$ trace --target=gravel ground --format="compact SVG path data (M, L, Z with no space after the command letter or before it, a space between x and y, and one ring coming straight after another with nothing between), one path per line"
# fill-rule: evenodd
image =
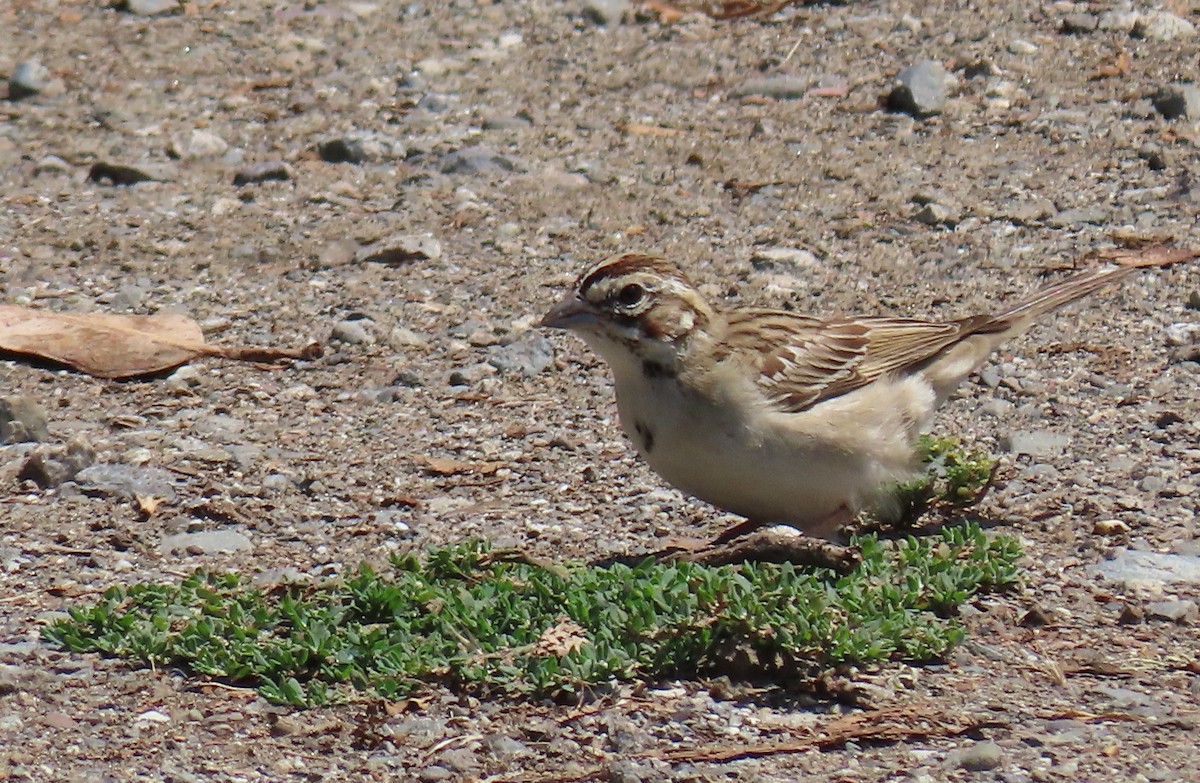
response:
M1144 240L1200 247L1196 4L862 2L790 7L764 18L718 21L696 13L669 24L614 2L275 3L130 0L124 11L84 0L16 0L1 7L0 68L14 83L0 109L0 288L3 302L50 309L191 314L213 342L291 346L327 342L324 357L279 368L206 359L154 380L114 382L16 360L0 362L0 391L35 409L16 411L32 441L0 446L0 779L48 781L468 780L472 779L1182 781L1197 777L1200 441L1200 264L1154 270L1048 320L1007 349L942 412L938 430L1005 454L1000 483L980 510L1026 543L1028 580L1022 592L977 601L966 616L972 639L941 666L889 668L863 676L872 712L735 683L661 683L578 707L473 701L439 693L388 711L369 704L296 712L270 707L251 692L52 649L38 639L42 622L117 583L175 579L199 566L326 577L397 550L480 537L564 559L647 551L665 536L715 534L731 520L667 488L634 457L618 428L606 369L576 340L531 326L583 266L620 249L669 253L718 299L813 311L958 316L1000 307L1097 251ZM34 453L79 477L44 490L21 476ZM164 501L149 514L131 499L149 493Z

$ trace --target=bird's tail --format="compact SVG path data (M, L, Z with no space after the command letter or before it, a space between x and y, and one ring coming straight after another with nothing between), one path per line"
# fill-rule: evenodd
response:
M1000 344L1024 332L1041 316L1115 283L1143 267L1162 266L1195 258L1200 254L1195 251L1152 248L1111 256L1118 263L1084 271L1039 292L998 314L971 319L970 334L925 369L923 373L934 389L939 401L943 401L970 373L975 371Z
M1041 316L1091 294L1126 277L1138 268L1131 266L1110 266L1087 270L1040 291L1010 308L996 315L991 319L996 328L987 330L1008 333L1009 337L1026 328Z

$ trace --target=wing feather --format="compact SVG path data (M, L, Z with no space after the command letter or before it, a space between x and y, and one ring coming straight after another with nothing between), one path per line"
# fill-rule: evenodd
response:
M969 335L987 330L993 320L990 315L945 322L883 317L839 318L825 321L809 316L770 310L739 310L729 315L727 342L753 357L759 386L781 411L800 412L820 402L853 391L885 375L914 372Z

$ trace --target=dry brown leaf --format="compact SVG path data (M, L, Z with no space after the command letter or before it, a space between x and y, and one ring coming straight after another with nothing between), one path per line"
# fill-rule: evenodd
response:
M206 344L198 323L186 316L166 314L144 316L101 313L54 312L0 304L0 352L30 356L68 366L94 376L106 378L130 378L169 370L202 355L248 361L273 362L282 359L314 358L322 353L320 345L314 343L299 349L218 346Z
M430 473L444 476L457 475L471 473L482 475L492 475L505 464L501 462L470 462L447 458L434 457L423 455L414 455L412 459Z
M582 647L589 642L586 629L564 616L554 625L545 630L533 647L535 655L562 657Z
M1154 246L1135 249L1121 248L1099 251L1094 255L1122 266L1145 267L1165 266L1189 260L1200 256L1200 251L1187 249L1171 248L1164 246Z
M768 16L798 1L796 0L639 0L638 5L658 15L660 24L670 24L678 21L691 12L699 12L717 20L732 19L753 16Z
M138 512L145 521L152 518L159 508L163 500L153 495L135 495L135 500Z
M660 24L672 24L684 18L686 12L675 4L661 0L644 0L639 4L657 15Z
M770 15L790 4L794 0L778 0L774 2L758 2L754 0L719 0L715 2L705 3L705 12L714 19L730 19L756 15Z

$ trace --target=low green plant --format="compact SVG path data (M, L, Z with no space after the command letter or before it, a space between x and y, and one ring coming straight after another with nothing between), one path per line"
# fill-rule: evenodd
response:
M916 445L917 455L925 471L922 477L897 485L895 489L895 507L886 522L894 522L901 527L912 527L921 516L932 507L959 509L974 504L988 487L997 461L981 450L965 450L957 438L920 435Z
M154 666L176 666L223 681L256 686L270 701L308 706L350 698L357 688L391 699L435 683L474 693L571 697L613 681L729 673L800 681L837 666L897 660L936 660L963 637L961 628L948 617L977 591L1010 585L1016 580L1019 549L1013 538L989 538L974 525L947 529L936 537L883 542L870 535L859 539L863 564L847 576L789 565L706 566L684 563L549 568L492 552L478 543L395 557L380 571L365 565L346 578L320 585L290 584L264 590L238 574L198 571L176 584L144 584L111 588L93 605L75 609L43 630L46 638L72 651L94 651Z

